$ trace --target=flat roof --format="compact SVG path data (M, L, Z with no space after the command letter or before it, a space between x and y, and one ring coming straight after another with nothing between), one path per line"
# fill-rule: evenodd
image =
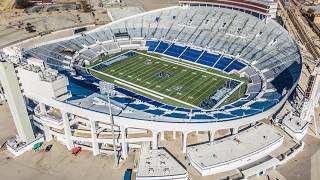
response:
M245 156L249 154L265 147L283 138L283 136L275 129L273 127L266 124L263 124L250 128L235 135L216 141L202 144L188 147L187 149L187 153L190 159L196 163L201 167L205 169L211 167L232 161Z
M139 162L137 170L137 178L156 177L171 176L169 177L176 176L180 176L187 177L188 174L184 166L173 157L166 149L162 148L160 148L156 150L151 150L149 146L150 145L146 143L144 144L143 144L141 149Z
M290 129L294 132L297 133L302 132L304 128L306 128L309 122L300 118L301 117L288 115L284 117L282 121L284 125Z

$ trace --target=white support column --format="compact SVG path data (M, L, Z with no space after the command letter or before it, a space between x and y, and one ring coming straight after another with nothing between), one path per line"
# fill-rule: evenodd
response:
M70 126L69 118L67 113L62 111L61 112L64 125L64 130L66 143L68 150L69 150L74 147L73 140L72 142L71 135L72 137Z
M155 149L153 150L158 149L158 131L152 131L152 149Z
M209 139L210 142L214 141L214 139L215 131L209 131L209 136L210 134Z
M175 141L176 137L176 131L171 132L173 133L172 137Z
M199 135L199 131L195 131L195 135Z
M94 156L98 155L99 153L99 146L97 140L97 135L96 122L92 120L89 120L90 122L91 135L92 139L92 151Z
M231 131L232 136L233 135L238 133L239 128L237 126L236 128L232 128Z
M120 128L121 134L121 142L122 152L122 156L124 159L127 158L128 154L128 146L126 140L126 128L121 126Z
M182 132L182 151L185 155L186 152L187 146L187 137L189 132Z
M161 131L160 133L161 141L165 140L165 131Z
M39 109L41 114L45 114L46 112L45 104L40 102L39 104L39 108L41 109Z
M49 126L45 125L43 125L43 129L45 137L45 140L48 142L52 140L53 138L52 134L50 134L50 130Z

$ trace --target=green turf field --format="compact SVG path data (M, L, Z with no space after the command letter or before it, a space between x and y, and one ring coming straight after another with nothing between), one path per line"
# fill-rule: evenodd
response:
M219 74L211 71L205 68L169 58L164 58L158 55L148 54L137 51L135 55L121 61L114 63L103 69L97 70L92 69L93 65L88 68L91 74L101 79L115 84L151 98L162 101L162 102L176 106L191 107L199 107L202 101L207 98L217 90L224 85L225 81L229 78L234 78L234 75L225 75L219 72Z

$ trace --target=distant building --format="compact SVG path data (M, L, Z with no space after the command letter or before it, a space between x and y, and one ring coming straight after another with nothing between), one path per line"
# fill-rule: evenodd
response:
M21 9L26 8L29 4L30 6L30 4L29 0L15 0L15 8Z
M304 10L306 13L309 18L310 16L310 20L311 18L315 24L319 24L320 22L320 6L318 5L316 6L310 6L304 9Z
M179 0L180 5L197 6L207 6L222 7L241 11L246 13L251 14L261 19L268 18L275 18L276 16L277 6L277 2L274 0Z
M320 0L311 0L307 1L310 2L310 3L315 5L320 4Z
M314 14L313 18L313 22L316 24L319 24L320 22L320 14Z
M21 9L23 9L31 6L37 4L52 4L54 3L53 0L15 0L15 7Z

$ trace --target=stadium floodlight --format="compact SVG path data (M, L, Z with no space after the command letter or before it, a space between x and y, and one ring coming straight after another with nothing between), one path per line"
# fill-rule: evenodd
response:
M113 143L114 159L115 163L114 161L116 168L118 165L118 161L116 147L114 131L114 122L111 107L110 97L113 92L114 88L115 88L114 84L105 82L106 81L101 81L99 82L100 90L101 94L107 94L109 110L109 113L111 125L112 137Z

